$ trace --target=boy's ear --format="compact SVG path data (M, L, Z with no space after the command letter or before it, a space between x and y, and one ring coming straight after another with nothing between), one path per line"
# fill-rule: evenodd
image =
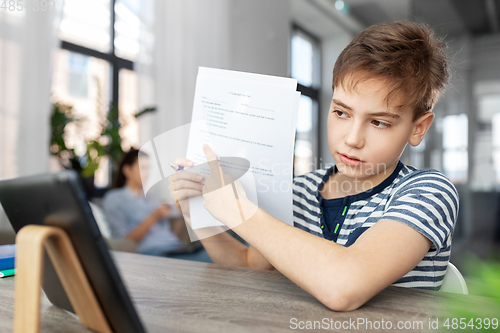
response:
M433 121L434 117L434 113L431 111L426 113L416 120L414 124L413 132L409 140L409 143L414 147L419 145L424 138Z

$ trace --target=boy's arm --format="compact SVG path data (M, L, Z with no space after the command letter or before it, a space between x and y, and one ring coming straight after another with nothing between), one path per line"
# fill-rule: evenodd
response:
M243 244L232 236L226 232L222 232L210 237L204 238L200 237L201 242L212 260L215 263L226 265L252 268L266 270L273 270L274 268L265 257L261 254L252 246L248 247ZM202 236L199 233L198 236Z
M270 270L274 269L267 259L262 256L255 248L246 246L224 231L228 228L214 227L193 229L193 231L201 242L214 263L236 266ZM185 222L191 226L191 222L188 198L203 195L202 191L203 185L201 184L202 178L197 174L185 171L177 171L173 176L169 178L169 186L168 186L170 197L174 199L176 208L182 215ZM192 162L183 158L178 158L175 162L178 166L189 167L193 166Z
M432 245L431 241L413 228L403 223L387 219L381 219L360 236L354 244L348 248L308 233L278 220L257 207L247 199L240 184L236 181L229 186L222 186L220 168L211 149L206 147L205 152L209 161L215 161L210 164L212 174L205 180L204 199L203 205L215 218L229 227L254 247L279 271L332 310L345 311L357 309L376 294L409 272L421 261Z
M352 246L344 247L285 224L259 209L251 219L233 228L235 232L256 248L278 270L329 308L336 311L350 311L358 308L379 292L413 269L422 259L432 245L431 241L410 227L397 221L381 220L362 234Z

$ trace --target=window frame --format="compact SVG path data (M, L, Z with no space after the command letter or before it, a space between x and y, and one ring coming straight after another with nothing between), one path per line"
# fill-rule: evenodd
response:
M110 36L111 44L110 51L106 53L61 39L60 48L71 52L78 53L83 55L100 59L107 61L111 66L111 82L107 82L111 85L111 95L110 102L113 107L119 107L119 74L121 69L127 69L133 71L135 66L134 62L130 60L122 58L116 55L114 42L116 34L115 29L115 23L116 19L115 8L116 0L110 0L110 13L111 17L110 32Z
M312 137L312 163L315 163L314 159L316 156L316 165L319 159L320 145L319 117L321 108L321 55L321 40L298 24L293 22L291 27L290 46L290 77L292 77L292 39L297 32L304 35L313 42L313 78L311 86L305 86L298 82L297 83L297 89L302 95L310 98L316 106L316 110L313 110L312 129L313 134ZM294 166L295 164L295 152L294 154Z

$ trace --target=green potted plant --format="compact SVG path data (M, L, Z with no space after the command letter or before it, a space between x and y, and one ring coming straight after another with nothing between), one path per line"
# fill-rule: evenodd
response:
M67 125L73 122L80 123L83 119L74 117L72 105L59 102L53 103L53 111L51 119L51 125L52 131L50 147L51 154L57 157L62 166L67 169L75 169L81 176L87 189L87 194L91 195L94 190L94 175L99 166L100 161L103 156L108 156L110 159L111 171L114 175L118 163L124 153L122 146L122 139L119 133L122 125L119 120L119 112L118 107L111 105L109 111L106 116L101 122L101 131L99 137L86 142L86 152L82 156L77 155L74 149L66 146L65 138ZM149 107L138 112L135 116L137 118L147 113L155 111L156 107Z

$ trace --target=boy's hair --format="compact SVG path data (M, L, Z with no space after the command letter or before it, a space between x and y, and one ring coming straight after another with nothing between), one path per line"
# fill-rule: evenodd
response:
M413 110L413 121L432 109L449 80L449 70L447 58L445 52L446 45L442 40L435 37L432 30L424 24L401 21L372 25L355 38L342 52L336 61L333 73L333 89L340 86L353 90L358 82L373 78L381 78L387 80L390 90L386 99L388 106L392 97L400 98L404 105L398 105L399 108L409 109Z

